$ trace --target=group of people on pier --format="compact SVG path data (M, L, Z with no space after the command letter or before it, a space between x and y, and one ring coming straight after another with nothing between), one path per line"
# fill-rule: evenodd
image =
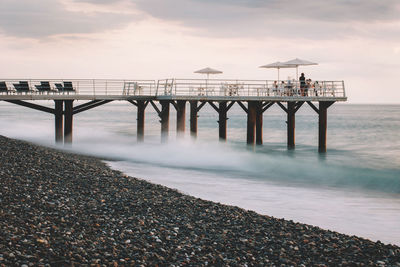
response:
M273 91L277 94L279 94L285 96L292 96L296 95L303 96L307 96L311 95L310 90L312 90L314 94L312 95L317 96L318 96L318 92L322 89L318 81L312 82L312 80L310 79L306 79L304 73L301 73L301 75L299 78L299 85L298 87L295 80L281 81L279 84L278 81L274 81L273 87Z

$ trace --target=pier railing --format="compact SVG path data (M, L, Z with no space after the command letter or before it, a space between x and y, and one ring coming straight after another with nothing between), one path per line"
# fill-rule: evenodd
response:
M292 80L290 81L278 82L270 80L237 80L203 79L166 79L158 81L156 95L196 96L261 96L275 97L292 96L307 96L330 97L346 97L345 92L344 81L316 81L308 82L302 85L297 81Z
M67 94L112 96L133 95L154 96L156 92L156 80L127 80L105 79L55 79L51 80L47 79L2 79L0 82L0 94Z
M6 94L44 94L48 95L57 94L70 94L96 96L177 96L210 97L216 96L231 97L299 97L303 96L318 97L346 97L344 83L343 81L314 81L301 84L297 81L292 80L290 81L278 82L270 80L255 80L185 79L143 80L88 79L56 79L52 80L44 79L0 79L0 96Z

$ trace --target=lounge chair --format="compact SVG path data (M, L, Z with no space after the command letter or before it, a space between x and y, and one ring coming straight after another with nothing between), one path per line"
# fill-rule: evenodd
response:
M0 93L4 93L4 92L8 93L8 89L6 83L7 82L0 82Z
M64 91L75 91L73 87L72 82L64 82Z
M13 84L18 94L19 93L25 92L25 93L30 91L29 85L27 81L21 81L17 84L15 83Z
M40 93L47 92L51 91L50 83L46 81L41 81L41 84L39 85L35 85L35 86L38 90Z
M69 95L69 92L75 92L75 88L74 90L72 82L62 82L65 84L63 85L60 83L55 83L55 85L56 89L60 92L67 92Z
M55 83L56 90L57 89L59 92L63 92L64 90L64 88L62 84L60 83Z
M69 95L69 92L75 92L75 88L74 90L72 82L64 82L64 91L68 93Z

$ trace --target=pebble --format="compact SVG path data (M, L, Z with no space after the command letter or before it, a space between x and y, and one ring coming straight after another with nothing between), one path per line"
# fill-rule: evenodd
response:
M63 152L0 136L0 266L184 266L400 266L400 247L338 233L303 224L262 215L236 207L224 205L185 195L177 191L139 179L127 176L120 172L109 169L100 159Z

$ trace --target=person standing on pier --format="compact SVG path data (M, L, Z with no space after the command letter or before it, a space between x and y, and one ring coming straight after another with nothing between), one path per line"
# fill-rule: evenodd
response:
M305 89L306 85L304 73L301 73L301 76L299 77L300 85L300 90L301 96L304 96Z

